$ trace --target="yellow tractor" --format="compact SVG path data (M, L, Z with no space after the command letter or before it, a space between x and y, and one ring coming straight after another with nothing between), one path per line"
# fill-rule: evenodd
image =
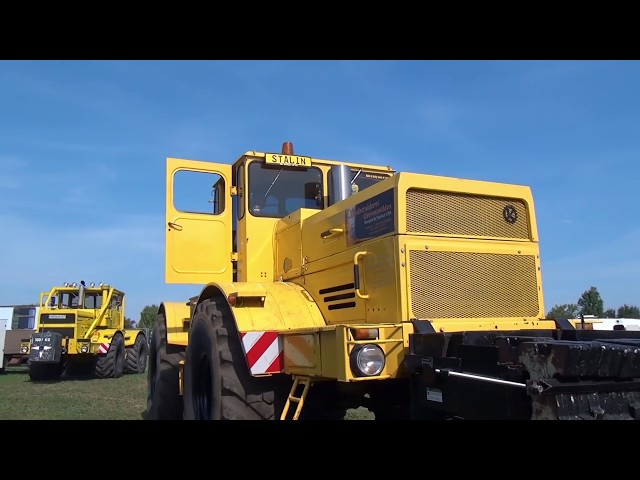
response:
M148 358L148 343L144 330L125 328L125 293L107 284L87 285L82 281L78 283L65 283L40 294L40 307L36 330L29 339L21 343L21 352L28 356L29 374L31 380L47 380L59 378L63 373L92 373L99 378L118 378L124 374L145 372Z
M347 409L364 406L378 418L538 419L543 418L637 418L640 384L640 363L635 361L640 332L577 330L565 319L545 319L538 233L532 191L526 186L395 171L389 167L322 159L294 154L292 142L285 142L280 153L246 152L230 165L175 158L167 158L165 282L202 285L190 300L160 302L149 358L147 419L267 419L344 418Z

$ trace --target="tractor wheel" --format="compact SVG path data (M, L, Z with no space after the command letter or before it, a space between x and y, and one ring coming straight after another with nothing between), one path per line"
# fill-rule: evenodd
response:
M123 375L125 358L125 349L123 336L119 333L118 333L113 336L110 344L109 349L105 355L99 357L96 363L94 372L98 378L118 378Z
M29 365L29 376L32 381L42 381L59 379L62 373L63 367L63 363L51 364L43 364L33 363Z
M177 347L167 345L167 330L165 316L159 313L156 320L149 351L147 384L148 388L147 406L144 418L148 420L182 420L182 399L179 388L179 362L185 359L185 350Z
M124 374L133 374L144 373L146 370L148 355L148 347L146 338L141 332L136 338L134 345L131 347L126 348L126 358L124 370Z
M198 306L194 315L190 332L185 365L184 416L185 420L268 420L279 419L288 393L289 382L273 377L252 377L248 368L240 340L232 314L225 300L221 296L213 299L206 300Z

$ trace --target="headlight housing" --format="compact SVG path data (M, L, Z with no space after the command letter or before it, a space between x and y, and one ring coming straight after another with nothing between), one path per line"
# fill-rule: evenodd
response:
M379 375L385 367L385 356L383 350L379 345L371 344L363 344L355 347L352 351L350 357L352 371L358 377Z
M25 345L24 345L20 347L20 351L23 355L24 354L28 353L29 349L29 347Z

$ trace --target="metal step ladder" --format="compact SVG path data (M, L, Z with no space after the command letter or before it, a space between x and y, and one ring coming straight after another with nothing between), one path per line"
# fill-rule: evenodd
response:
M291 420L298 420L299 416L304 405L304 402L312 382L311 378L307 376L295 376L294 381L281 415L280 420L287 420L287 415L292 403L298 404L292 416ZM296 396L296 393L300 387L303 387L300 396Z

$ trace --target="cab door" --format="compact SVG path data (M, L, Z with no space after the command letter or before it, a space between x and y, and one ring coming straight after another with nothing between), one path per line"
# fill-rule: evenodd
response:
M173 158L167 158L166 187L166 235L165 282L170 283L205 284L211 282L222 282L231 281L233 276L232 249L232 209L231 192L232 188L231 165L217 164L206 162Z

